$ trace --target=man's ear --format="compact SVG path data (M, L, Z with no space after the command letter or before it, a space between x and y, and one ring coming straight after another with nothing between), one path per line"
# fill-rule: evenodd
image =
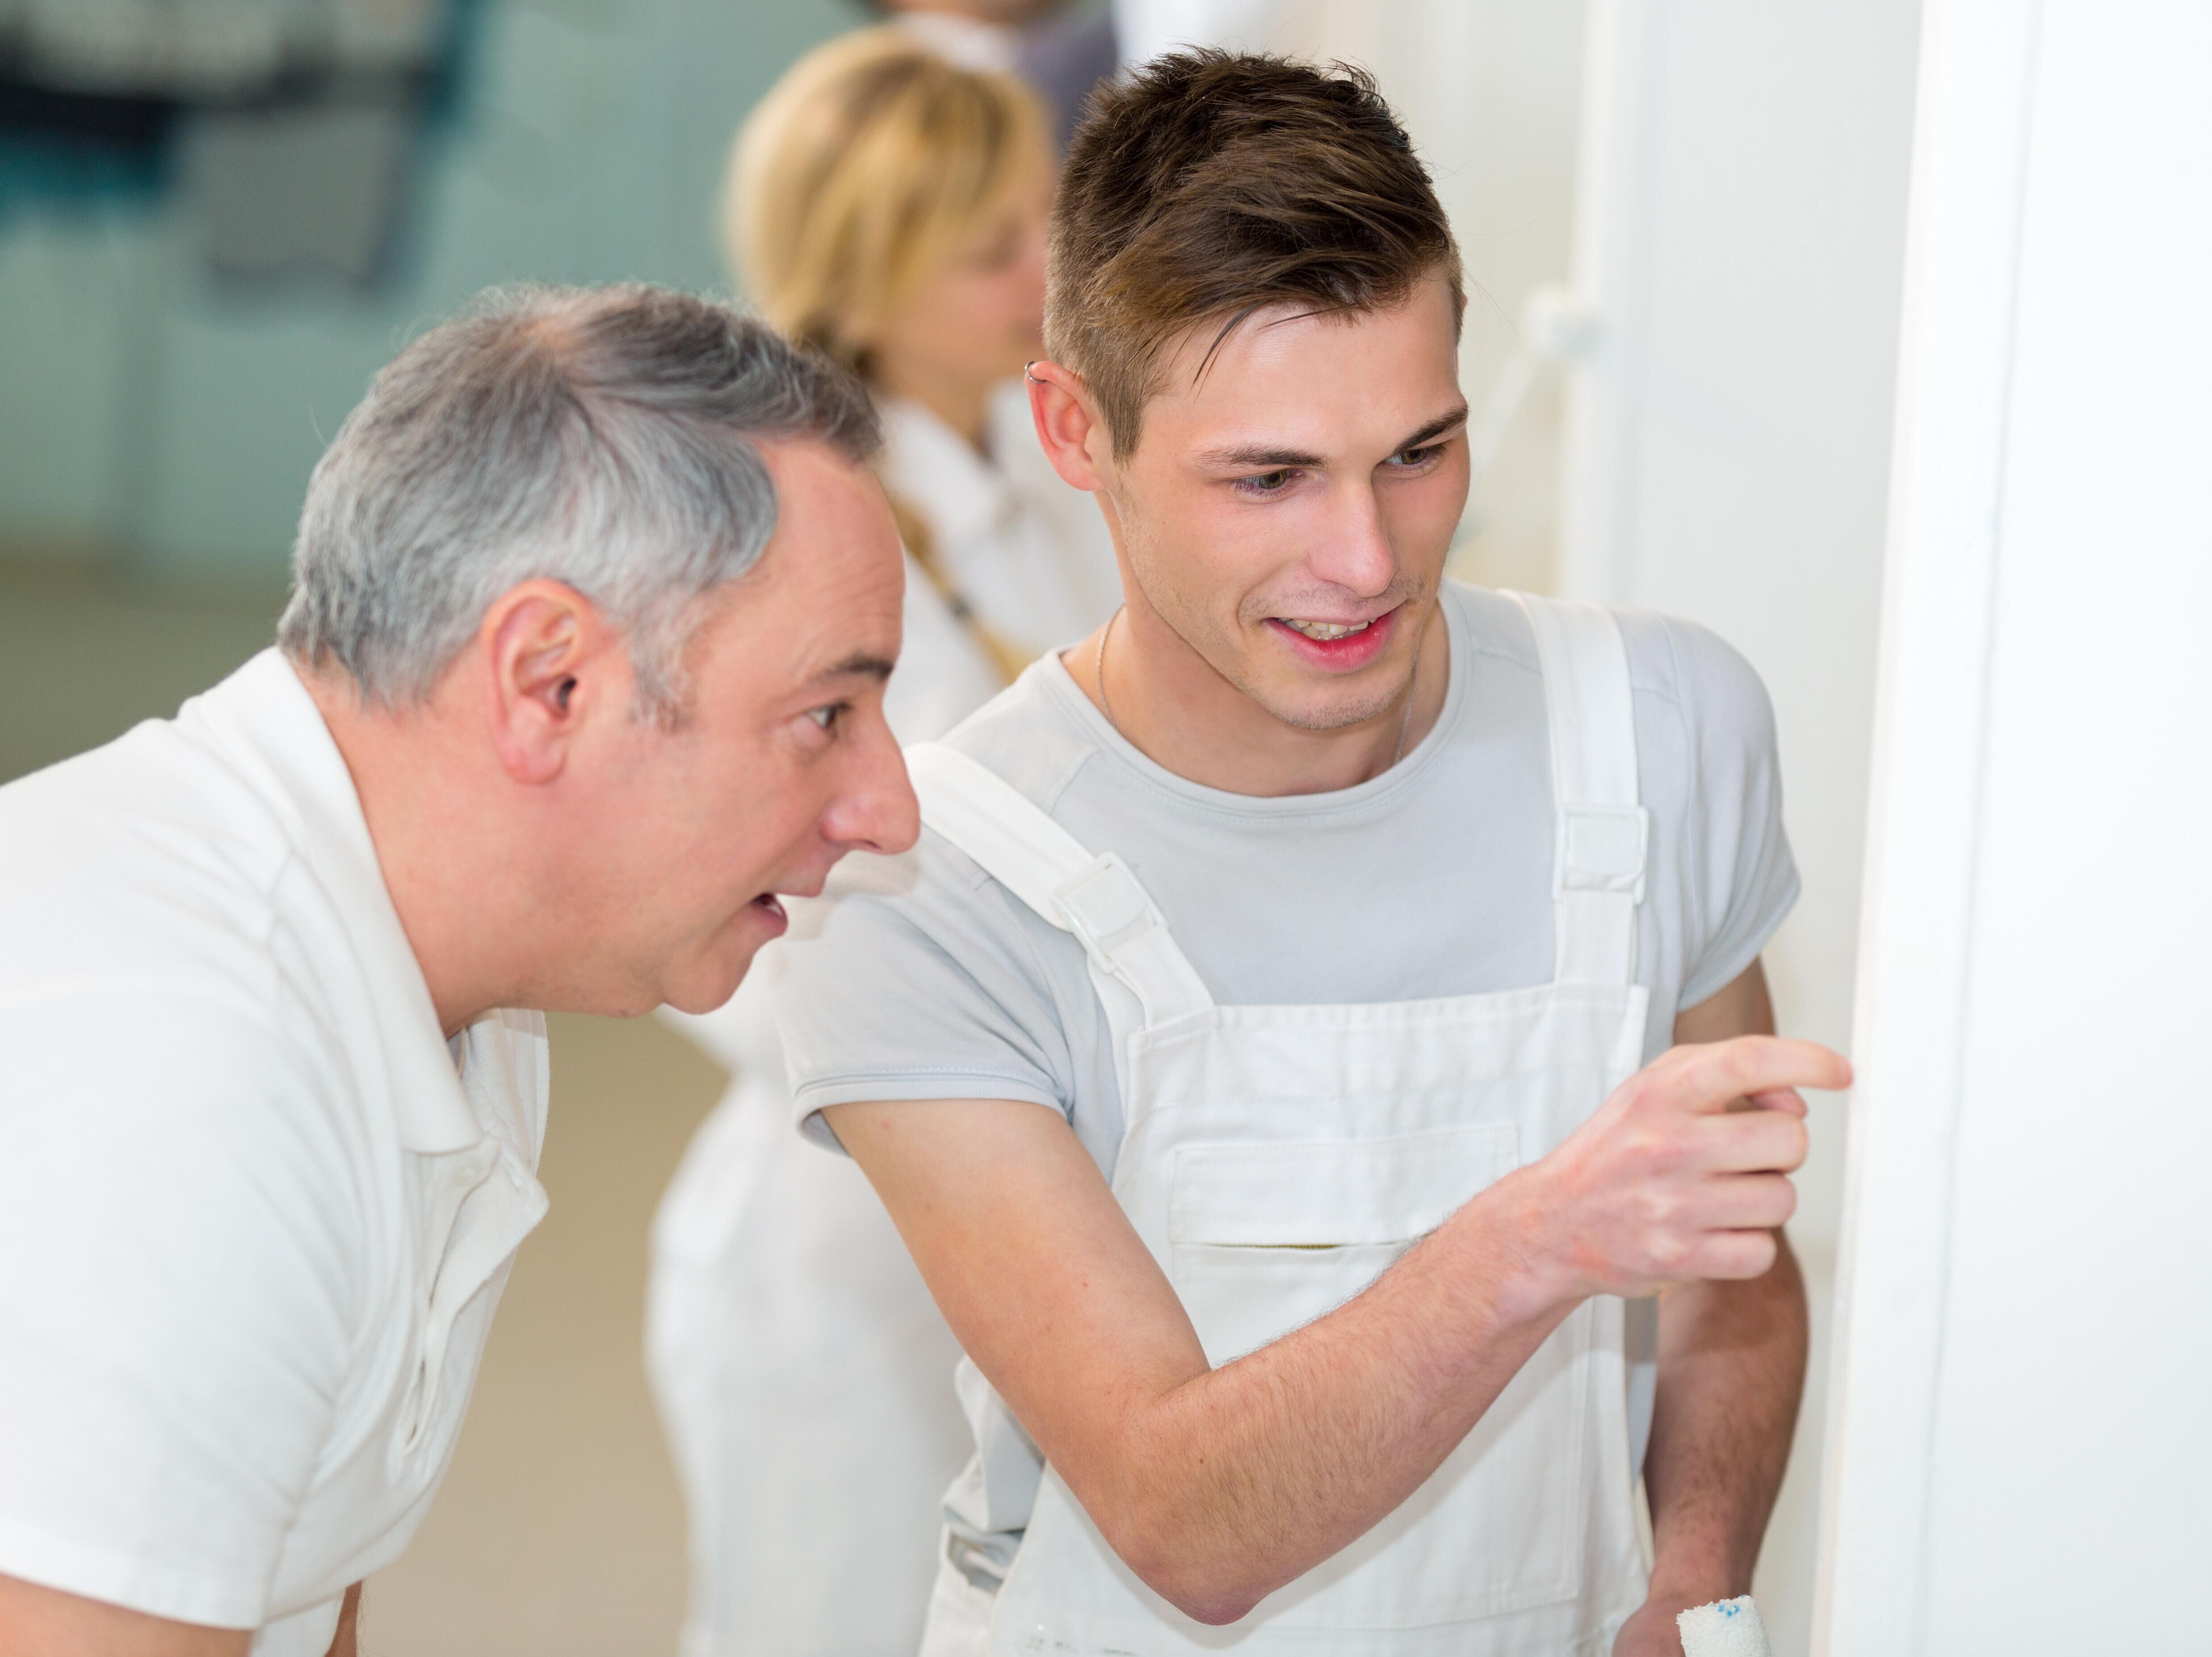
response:
M1109 489L1111 441L1105 423L1088 388L1079 375L1056 363L1041 360L1027 365L1026 379L1033 419L1043 451L1061 478L1073 487L1088 493Z
M480 630L489 683L488 703L493 737L502 767L515 781L531 785L548 784L560 775L578 735L589 720L622 711L634 688L623 641L590 601L564 583L532 579L505 592L488 609Z

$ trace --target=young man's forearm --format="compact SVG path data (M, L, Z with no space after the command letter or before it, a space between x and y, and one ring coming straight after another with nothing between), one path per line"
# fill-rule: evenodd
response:
M1802 1276L1785 1243L1769 1274L1749 1282L1691 1284L1668 1291L1661 1302L1659 1374L1645 1478L1653 1520L1656 1557L1650 1596L1677 1609L1747 1592L1769 1517L1785 1469L1802 1395L1807 1357L1808 1317Z
M1645 1295L1670 1282L1760 1278L1774 1260L1773 1231L1795 1204L1784 1171L1801 1161L1806 1142L1796 1086L1840 1086L1848 1067L1811 1044L1757 1039L1672 1051L1625 1085L1563 1145L1486 1190L1353 1302L1244 1359L1212 1371L1176 1292L1064 1120L1033 1105L997 1100L834 1106L830 1125L876 1183L955 1332L1121 1557L1154 1588L1194 1618L1225 1622L1351 1543L1404 1501L1452 1450L1568 1310L1593 1294ZM1732 1113L1739 1097L1768 1108Z

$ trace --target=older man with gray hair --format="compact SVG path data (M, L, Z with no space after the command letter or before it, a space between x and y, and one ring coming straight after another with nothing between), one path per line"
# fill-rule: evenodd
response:
M866 464L877 440L866 397L836 371L724 308L665 291L633 288L498 294L407 348L345 423L310 483L278 643L177 714L0 791L0 1652L294 1657L351 1650L355 1585L404 1548L448 1461L511 1254L546 1205L534 1175L547 1097L544 1009L623 1014L719 1005L784 921L778 893L814 894L845 850L900 851L915 837L915 806L879 703L900 641L902 568L892 519Z

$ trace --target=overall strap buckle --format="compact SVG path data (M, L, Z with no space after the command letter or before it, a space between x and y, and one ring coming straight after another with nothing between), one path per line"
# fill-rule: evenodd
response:
M1554 911L1556 980L1564 983L1633 984L1637 968L1638 912L1645 897L1652 817L1640 802L1632 695L1625 647L1616 620L1604 607L1587 603L1515 595L1528 622L1543 678L1555 805Z
M1065 926L1083 944L1094 970L1113 977L1135 992L1143 1005L1147 1024L1156 1025L1212 1005L1211 997L1170 936L1164 919L1139 880L1116 853L1107 852L1054 888L1053 897Z
M1054 889L1054 896L1075 935L1081 939L1095 961L1110 969L1118 950L1164 922L1142 887L1117 853L1108 852Z
M1650 810L1639 804L1566 803L1558 811L1554 894L1557 898L1576 890L1626 895L1632 906L1642 904L1645 895L1650 827Z

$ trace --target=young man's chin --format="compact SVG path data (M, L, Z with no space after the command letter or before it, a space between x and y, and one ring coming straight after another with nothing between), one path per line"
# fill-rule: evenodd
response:
M1407 669L1378 663L1357 677L1316 671L1297 665L1277 662L1275 671L1247 690L1276 719L1300 730L1324 734L1361 725L1399 707L1407 689Z

